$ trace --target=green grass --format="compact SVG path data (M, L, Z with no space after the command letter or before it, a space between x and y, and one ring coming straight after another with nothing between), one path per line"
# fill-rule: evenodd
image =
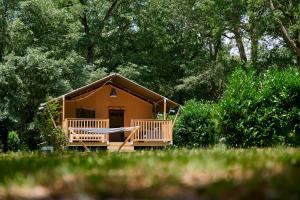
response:
M245 149L231 150L219 148L204 150L190 150L184 149L160 151L139 151L132 153L118 153L96 152L90 153L68 152L49 155L38 153L13 153L0 155L0 199L30 199L34 198L41 199L51 199L67 197L72 198L82 196L93 199L112 198L132 198L141 199L166 198L183 199L187 198L226 199L300 199L299 185L300 181L300 149L284 148L262 149Z

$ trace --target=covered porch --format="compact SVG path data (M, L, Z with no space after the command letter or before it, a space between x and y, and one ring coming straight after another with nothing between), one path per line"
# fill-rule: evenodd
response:
M137 129L129 139L128 137L131 133L125 134L124 142L128 138L127 142L134 146L155 146L159 145L163 146L167 146L172 144L173 137L172 134L173 124L171 120L145 119L131 119L131 127L137 127ZM81 146L83 141L87 146L108 146L114 143L111 138L110 134L89 133L89 132L81 130L75 130L81 128L109 128L109 119L94 119L72 118L65 118L63 125L63 129L68 137L69 142L69 146Z
M68 138L69 146L107 146L108 149L125 145L133 147L138 146L165 146L172 145L173 139L172 131L174 123L168 119L168 113L177 113L172 111L178 111L180 105L167 98L152 91L118 74L113 74L100 80L66 94L60 97L62 107L61 118L61 125Z

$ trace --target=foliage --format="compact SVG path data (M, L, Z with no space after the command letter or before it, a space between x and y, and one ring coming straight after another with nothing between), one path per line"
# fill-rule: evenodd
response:
M53 146L55 151L59 151L64 149L67 144L67 138L65 134L60 127L57 126L60 116L60 106L58 102L48 102L44 107L43 111L41 112L36 120L35 124L38 129L39 129L41 140L41 146Z
M45 101L47 96L57 96L69 90L73 87L78 87L86 79L84 71L87 70L84 66L85 60L74 52L72 52L63 59L54 59L52 52L44 52L44 50L40 48L34 49L28 48L24 56L18 56L14 54L10 54L4 57L4 62L0 66L0 74L1 72L0 85L1 90L0 93L1 97L4 101L0 105L1 109L0 114L0 123L2 121L9 130L19 129L21 141L27 141L29 147L36 147L33 143L37 142L34 137L37 133L28 129L30 129L30 125L36 115L39 104Z
M179 146L196 147L207 147L215 144L218 138L217 131L217 112L215 106L208 102L199 102L192 100L187 102L185 106L182 108L181 113L175 128L174 139L174 143Z
M106 68L96 68L96 66L94 65L90 65L89 68L90 68L89 71L90 74L88 75L89 77L88 81L87 82L87 83L91 83L98 80L103 78L108 75L107 70Z
M246 67L251 65L260 72L275 66L285 69L290 65L300 65L299 20L299 1L267 0L204 0L200 1L164 0L88 0L6 0L0 2L0 100L0 130L4 145L6 147L8 131L17 130L22 141L29 142L28 147L35 148L37 130L32 126L39 104L46 101L46 97L55 97L103 77L113 72L118 72L159 93L181 103L191 99L217 101L222 97L231 74L238 66Z
M262 147L284 144L300 146L300 142L300 80L300 73L293 67L283 71L276 69L271 69L258 76L255 71L251 70L247 72L243 70L239 69L234 72L231 78L224 97L220 102L220 106L222 115L221 124L223 136L226 138L226 145L233 147L249 147L253 146Z
M197 67L195 66L187 72L187 76L181 79L181 83L176 86L176 90L180 95L182 99L186 100L194 98L197 99L212 100L216 101L220 99L225 89L228 75L231 74L232 70L239 66L240 62L234 59L230 59L223 56L226 58L220 58L215 62L205 67L201 66Z
M15 151L20 150L20 145L21 143L18 133L14 131L10 131L8 135L8 149L11 151Z
M0 135L3 142L3 148L6 152L8 150L7 143L8 132L15 129L17 123L20 123L21 119L20 112L24 107L25 96L23 87L24 87L21 79L16 73L16 68L12 65L6 65L0 63L0 100L1 98L0 107Z
M34 48L37 47L41 47L48 51L52 51L56 58L67 57L71 50L75 50L76 46L79 42L81 35L79 31L80 29L80 24L77 19L77 16L74 16L73 12L68 11L67 7L64 8L59 6L59 1L53 0L26 0L19 2L13 11L14 19L9 24L9 33L12 40L9 46L9 52L14 52L18 55L24 55L28 47Z

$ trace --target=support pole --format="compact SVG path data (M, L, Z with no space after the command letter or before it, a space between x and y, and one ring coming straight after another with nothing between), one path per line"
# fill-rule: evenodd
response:
M62 101L63 101L62 104L62 122L64 122L65 118L65 96L63 96Z
M180 106L177 112L172 125L172 130L174 128L175 124L180 113L181 107L182 106Z
M168 119L167 118L167 98L164 98L164 120Z
M163 137L165 143L166 137L166 133L167 133L166 129L166 125L167 113L167 98L164 98L164 116L163 129L164 133L163 131Z
M61 122L63 131L64 132L67 137L68 137L68 121L65 116L66 105L65 104L66 100L65 102L65 96L63 96L62 101L62 124Z
M86 152L90 152L89 148L86 146L82 140L79 140L79 141L82 145L84 148Z
M125 144L132 138L134 134L140 127L135 127L134 131L133 129L132 131L128 137L126 139L120 146L118 149L118 152L120 152L120 151Z

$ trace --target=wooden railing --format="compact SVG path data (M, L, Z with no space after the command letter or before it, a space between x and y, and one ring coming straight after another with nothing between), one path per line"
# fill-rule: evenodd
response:
M138 126L140 127L134 135L133 138L134 141L172 141L172 121L165 120L161 120L141 119L134 119L132 120L131 121L131 126Z
M85 132L87 131L75 130L72 131L68 128L109 128L109 120L107 119L92 119L72 118L66 118L64 124L64 131L65 129L69 137L69 142L80 141L95 141L108 142L109 137L108 134L96 134Z
M71 118L66 118L63 124L63 128L68 136L69 138L69 142L85 141L102 142L109 142L109 134L99 134L89 133L85 131L77 130L71 130L68 128L109 128L109 119L93 119ZM167 142L172 141L172 121L164 120L142 119L132 119L131 122L131 126L139 126L139 128L134 134L131 141L162 141Z

